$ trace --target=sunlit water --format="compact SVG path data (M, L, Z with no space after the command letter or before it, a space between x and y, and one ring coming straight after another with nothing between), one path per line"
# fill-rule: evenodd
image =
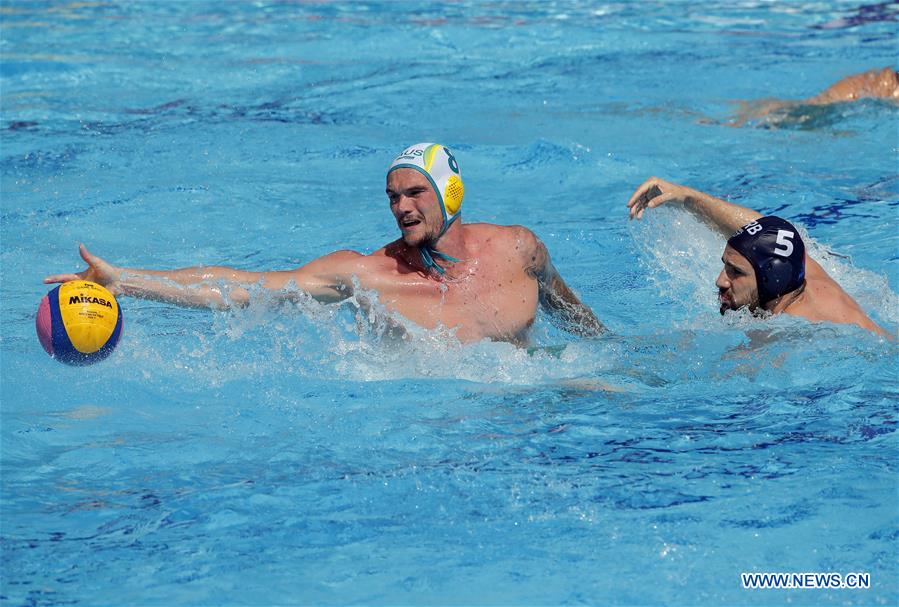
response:
M656 174L803 224L813 256L890 332L898 329L896 107L876 100L808 112L795 120L729 128L738 100L810 97L844 75L895 62L895 7L827 3L235 3L5 3L0 7L2 96L2 590L3 604L760 604L895 604L897 596L897 346L855 327L718 314L713 289L722 239L681 210L660 208L640 223L627 223L625 201L644 178ZM448 334L411 328L407 341L389 338L390 317L376 302L368 315L353 304L259 303L234 313L189 310L124 298L124 338L111 359L91 368L67 368L44 355L32 328L45 274L80 269L77 242L123 266L164 268L223 263L246 269L293 267L340 247L370 252L396 236L383 191L385 167L403 146L421 140L443 141L457 153L466 181L465 220L528 225L546 242L563 276L612 330L603 340L575 339L538 317L530 350L490 341L461 346ZM755 571L870 572L869 590L743 591L738 574Z

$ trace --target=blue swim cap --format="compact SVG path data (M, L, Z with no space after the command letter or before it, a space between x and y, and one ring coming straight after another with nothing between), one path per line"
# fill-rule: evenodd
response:
M767 216L744 225L728 239L728 244L746 258L755 269L760 305L763 306L773 300L802 286L805 279L805 249L804 244L796 228L786 220L775 216Z

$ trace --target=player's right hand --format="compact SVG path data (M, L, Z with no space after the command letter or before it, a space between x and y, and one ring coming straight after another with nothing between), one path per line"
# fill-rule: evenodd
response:
M84 244L79 244L79 251L82 258L88 265L86 269L77 273L49 275L43 279L44 284L60 283L75 280L87 280L102 285L114 295L118 294L119 288L118 284L121 270L89 252Z

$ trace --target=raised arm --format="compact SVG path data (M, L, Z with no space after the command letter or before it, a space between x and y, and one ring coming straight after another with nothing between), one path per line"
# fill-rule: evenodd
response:
M104 286L114 294L161 301L188 307L226 308L235 305L246 305L250 298L249 286L256 285L275 291L283 289L292 281L299 289L321 301L337 301L348 297L352 291L353 263L363 256L350 251L339 251L313 261L295 270L260 272L245 271L221 266L205 266L163 271L117 267L94 255L82 244L80 248L81 257L89 265L83 272L46 276L44 283L54 283L80 279L93 281Z
M576 295L565 282L552 263L547 248L529 229L520 228L519 240L523 245L521 249L525 256L527 272L537 280L541 307L548 312L553 320L565 330L578 335L590 337L600 335L606 332L606 328L589 307L582 303Z
M709 195L694 189L652 177L639 186L628 202L630 218L641 219L646 209L653 208L668 203L676 203L682 205L706 223L717 230L726 238L730 237L735 231L745 225L764 216L753 210ZM805 254L807 278L832 280L815 260Z
M763 216L751 209L719 199L694 189L653 177L646 181L634 192L628 203L630 218L641 219L646 209L655 207L668 203L677 203L682 205L701 219L727 237L744 225Z

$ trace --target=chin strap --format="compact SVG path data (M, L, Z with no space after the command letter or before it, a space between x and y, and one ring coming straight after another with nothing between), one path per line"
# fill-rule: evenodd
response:
M445 274L445 269L435 262L435 257L451 262L459 262L460 260L439 251L427 244L418 247L423 264L426 269L432 269L441 275ZM451 224L459 217L458 213L453 215L447 222L445 210L444 212L444 224L437 240L444 235Z
M446 270L435 261L435 257L451 262L457 262L460 260L436 250L427 245L423 245L418 248L421 256L422 261L426 269L433 269L439 274L443 275Z

